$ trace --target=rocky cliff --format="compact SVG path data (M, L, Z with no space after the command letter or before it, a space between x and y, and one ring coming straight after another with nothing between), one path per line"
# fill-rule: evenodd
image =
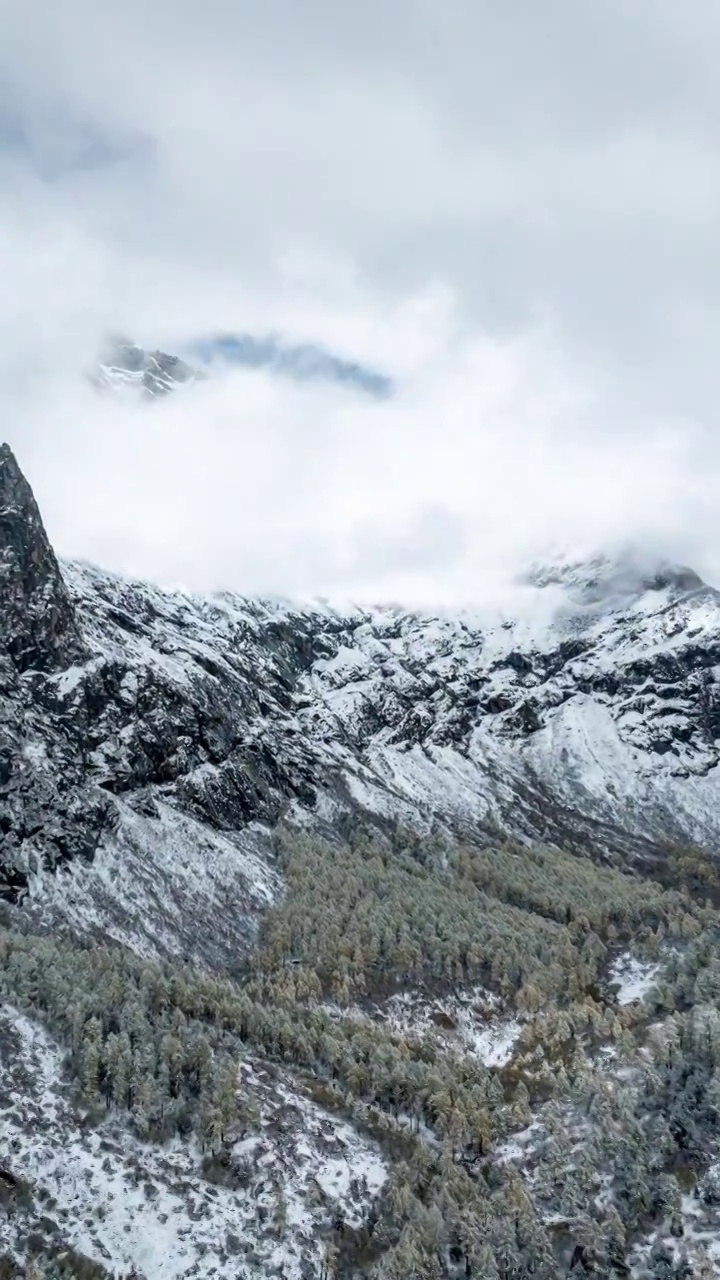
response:
M386 608L339 610L220 594L201 598L120 579L88 565L57 563L30 489L7 445L0 456L0 565L2 700L0 884L7 900L48 920L61 918L157 949L194 951L210 937L218 960L250 938L256 913L279 891L267 835L281 817L339 834L357 821L444 829L482 841L512 839L549 843L623 864L661 859L669 841L715 849L720 825L720 596L688 569L607 560L535 570L510 616L431 615Z

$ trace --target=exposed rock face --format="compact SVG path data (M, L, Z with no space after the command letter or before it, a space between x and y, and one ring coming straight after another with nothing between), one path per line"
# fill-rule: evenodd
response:
M49 543L33 493L8 445L0 445L0 599L2 606L0 617L0 646L16 670L21 673L27 670L50 671L64 668L74 661L81 661L85 655L71 603L54 553Z
M86 786L83 742L65 733L63 725L48 714L47 693L58 673L87 660L89 654L80 637L74 609L31 490L7 444L0 450L0 892L14 897L27 883L28 873L41 862L51 867L64 860L91 857L102 831L111 818L105 798ZM56 757L52 768L36 769L38 752L47 762ZM42 724L45 731L39 735L35 725ZM55 756L54 745L63 746Z
M690 571L660 565L643 572L601 563L548 573L531 591L536 610L506 619L412 614L390 609L301 608L227 594L198 598L130 582L77 563L58 568L29 489L7 449L3 457L0 591L5 655L0 671L0 886L7 897L102 931L157 949L193 951L198 930L216 940L219 959L235 955L244 929L278 889L266 833L284 814L337 834L362 815L382 824L439 825L479 840L526 839L620 860L662 857L666 841L700 844L713 851L720 839L720 598Z
M91 381L101 391L119 391L126 388L139 390L144 397L162 396L182 385L204 379L206 375L202 371L192 367L177 357L158 350L147 351L125 338L118 337L109 341L98 365L91 375Z

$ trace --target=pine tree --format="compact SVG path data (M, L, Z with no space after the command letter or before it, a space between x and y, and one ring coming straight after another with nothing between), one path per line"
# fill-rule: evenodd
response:
M80 1054L80 1074L82 1093L90 1100L94 1100L100 1095L101 1042L102 1029L98 1019L92 1018L85 1025Z

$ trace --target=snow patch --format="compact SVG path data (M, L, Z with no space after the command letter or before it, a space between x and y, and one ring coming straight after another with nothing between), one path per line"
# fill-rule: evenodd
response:
M624 953L612 965L610 974L613 985L617 984L616 1001L622 1007L638 1001L642 1001L653 988L661 967L658 963L644 962L634 957L629 953Z
M503 1016L499 1011L497 998L480 987L445 998L429 1000L417 992L405 993L390 998L382 1008L382 1014L391 1029L401 1035L414 1038L430 1036L439 1042L447 1050L477 1058L486 1067L500 1068L512 1060L515 1046L522 1031L522 1023L516 1018Z

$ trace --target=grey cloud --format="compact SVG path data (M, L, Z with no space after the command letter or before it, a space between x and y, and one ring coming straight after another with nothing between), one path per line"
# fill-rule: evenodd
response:
M500 5L489 0L411 0L340 7L327 1L128 1L118 9L79 0L22 7L0 0L0 77L10 145L0 163L0 251L9 265L10 296L0 304L0 368L4 368L6 408L26 436L68 546L133 548L133 564L143 567L136 509L109 530L80 528L53 489L47 442L53 413L100 465L115 465L114 420L98 419L71 384L70 371L106 327L126 329L147 345L170 347L188 332L282 332L291 344L313 341L396 378L403 394L374 423L340 405L330 389L320 397L231 382L244 404L202 400L202 423L186 405L172 410L188 451L196 431L218 466L225 455L241 470L240 438L261 471L278 520L242 523L242 547L227 556L179 522L171 550L146 536L146 570L217 574L273 577L295 584L378 571L385 552L399 570L441 576L440 562L480 566L524 555L534 538L637 534L692 544L719 566L711 513L719 463L715 415L720 389L720 260L717 249L720 208L720 87L715 66L720 10L708 0L684 7L671 0L547 0ZM449 537L438 524L420 537L413 522L424 509L447 510L463 536ZM159 454L148 462L160 507L173 505ZM214 540L238 547L231 495ZM271 442L282 478L274 493L259 439ZM475 512L466 474L474 468L482 497ZM144 438L134 425L125 430L125 454ZM283 523L286 511L305 532L294 539ZM358 562L357 529L366 541L365 570ZM331 515L313 532L318 504ZM295 454L299 434L313 456ZM291 492L299 474L305 495Z

